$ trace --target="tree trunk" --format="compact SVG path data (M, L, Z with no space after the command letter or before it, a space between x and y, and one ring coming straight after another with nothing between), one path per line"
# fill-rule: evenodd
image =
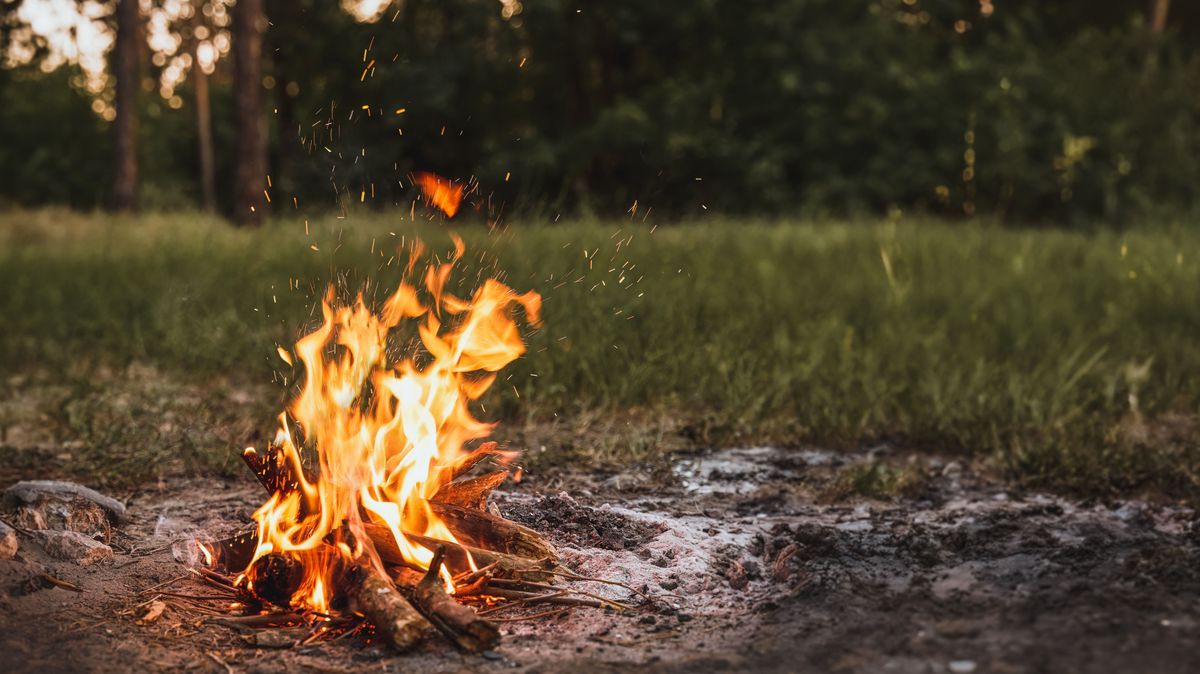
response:
M211 117L208 76L200 65L198 54L201 40L193 38L193 65L192 74L194 87L196 123L200 178L203 210L211 213L216 211L216 200Z
M233 90L236 137L233 197L233 220L237 225L252 226L261 223L266 210L267 168L267 148L263 110L262 59L263 37L267 21L264 13L262 0L240 0L234 5L232 26L234 73Z
M1157 68L1160 50L1170 5L1170 0L1151 0L1148 8L1150 37L1147 47L1147 52L1141 82L1143 86L1148 84Z
M114 72L116 81L115 116L113 127L114 138L113 205L117 211L135 211L138 206L137 107L139 82L138 65L139 13L138 0L119 0L116 11L117 25L114 50Z
M1170 0L1151 0L1150 23L1151 31L1156 34L1161 34L1165 29L1170 4Z

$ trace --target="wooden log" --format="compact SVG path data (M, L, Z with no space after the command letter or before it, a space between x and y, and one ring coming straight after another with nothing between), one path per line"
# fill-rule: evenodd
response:
M495 624L478 615L470 607L460 604L445 592L440 576L445 550L439 547L435 553L428 572L422 576L408 569L398 569L401 586L411 587L413 605L440 631L461 649L471 653L477 653L494 648L499 641L500 633ZM414 576L420 577L414 583Z
M405 532L406 537L425 548L434 550L441 546L444 550L445 564L455 574L471 571L471 560L478 567L492 566L497 575L519 576L533 580L545 580L552 577L551 570L556 567L557 560L545 559L530 559L508 554L440 540ZM388 527L365 521L364 529L380 559L386 564L396 566L409 566L395 541Z
M289 492L298 488L298 483L293 473L292 468L276 448L268 448L266 454L260 454L253 448L248 448L242 452L242 458L254 475L257 480L270 495L279 492Z
M292 597L303 581L305 572L304 568L293 558L273 553L256 560L246 574L251 578L253 595L284 608L290 607Z
M558 560L558 555L554 547L539 534L533 530L487 512L444 503L430 502L431 510L437 515L460 542L466 545L528 558Z
M351 594L352 608L368 619L375 626L378 637L400 652L409 651L417 645L428 631L430 624L396 588L391 581L370 565L361 565L356 570L357 581Z
M477 477L454 481L443 485L431 500L438 503L462 507L477 510L484 510L491 492L505 481L509 475L507 470L500 470Z
M257 528L251 528L225 539L218 541L210 546L214 557L213 566L232 574L244 572L253 558L257 542Z

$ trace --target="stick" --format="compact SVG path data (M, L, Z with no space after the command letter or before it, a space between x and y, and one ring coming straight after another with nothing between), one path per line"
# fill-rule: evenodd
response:
M554 547L539 534L531 529L486 512L444 503L430 502L430 508L446 525L459 541L467 545L529 558L558 560L558 555Z
M496 625L479 616L470 608L458 603L445 592L439 573L444 559L444 550L440 545L434 554L429 570L414 586L412 592L413 603L432 624L463 650L472 653L477 653L494 648L499 641L500 634Z
M429 628L429 622L397 591L392 582L371 566L358 566L359 581L352 595L354 608L374 624L380 637L399 652L407 652L417 645Z
M438 503L466 508L481 511L485 509L490 493L507 479L508 471L500 470L477 477L447 483L443 485L431 500Z
M632 608L622 604L590 595L586 597L580 597L564 596L573 591L566 589L540 594L536 593L489 586L481 593L487 596L499 597L516 600L521 600L526 603L546 603L597 608L613 608L617 610L629 610Z
M303 616L294 612L277 612L257 615L234 617L221 617L209 619L207 622L233 628L240 631L264 627L268 627L303 622Z

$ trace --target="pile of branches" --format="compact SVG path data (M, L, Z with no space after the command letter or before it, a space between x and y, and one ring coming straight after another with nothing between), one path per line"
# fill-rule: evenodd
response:
M409 539L435 552L427 570L414 567L405 560L389 528L364 520L363 530L381 563L346 564L331 543L319 551L330 559L341 608L335 615L291 608L290 601L305 575L296 559L272 553L255 560L249 574L254 580L252 590L235 578L250 565L258 538L253 529L216 543L212 565L198 569L199 576L219 593L214 599L223 599L242 609L242 615L214 617L211 621L248 632L270 627L306 627L309 631L295 640L297 644L324 638L336 639L363 631L401 652L411 650L432 631L440 632L462 651L477 653L495 648L501 635L496 623L545 617L583 606L628 611L629 605L563 585L561 581L605 582L641 594L622 584L576 575L561 567L556 549L537 532L501 517L488 503L489 495L509 474L503 468L472 477L464 476L487 458L500 454L494 443L487 443L451 467L451 480L430 500L430 507L459 541L455 544L405 532ZM250 449L242 456L268 494L287 493L299 488L289 464L276 454L261 456ZM551 604L552 609L518 617L498 617L494 614L512 607ZM447 594L442 578L443 567L453 577L454 595Z

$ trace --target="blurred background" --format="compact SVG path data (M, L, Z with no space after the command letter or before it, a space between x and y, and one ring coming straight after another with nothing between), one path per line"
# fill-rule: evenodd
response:
M351 202L408 208L414 195L407 177L416 168L472 184L476 209L492 221L507 213L616 215L650 208L667 220L709 213L784 215L931 214L960 218L984 215L1021 223L1125 224L1141 216L1186 213L1195 208L1200 177L1200 6L1167 0L689 0L685 2L614 0L30 0L3 0L0 41L0 205L216 210L244 221L280 208L342 209Z
M3 0L0 5L0 383L0 476L54 472L98 482L135 483L175 471L242 470L234 449L261 442L299 374L277 354L314 325L327 286L380 302L418 238L444 259L456 230L470 250L454 287L462 295L487 275L543 294L545 325L527 334L528 352L487 395L482 417L504 421L499 439L533 450L529 459L603 466L654 465L679 449L758 445L897 448L970 457L1007 479L1088 494L1200 494L1200 230L1194 226L1200 190L1200 4L1163 0ZM425 172L466 193L455 216L433 208L413 184ZM905 485L904 466L882 483Z

